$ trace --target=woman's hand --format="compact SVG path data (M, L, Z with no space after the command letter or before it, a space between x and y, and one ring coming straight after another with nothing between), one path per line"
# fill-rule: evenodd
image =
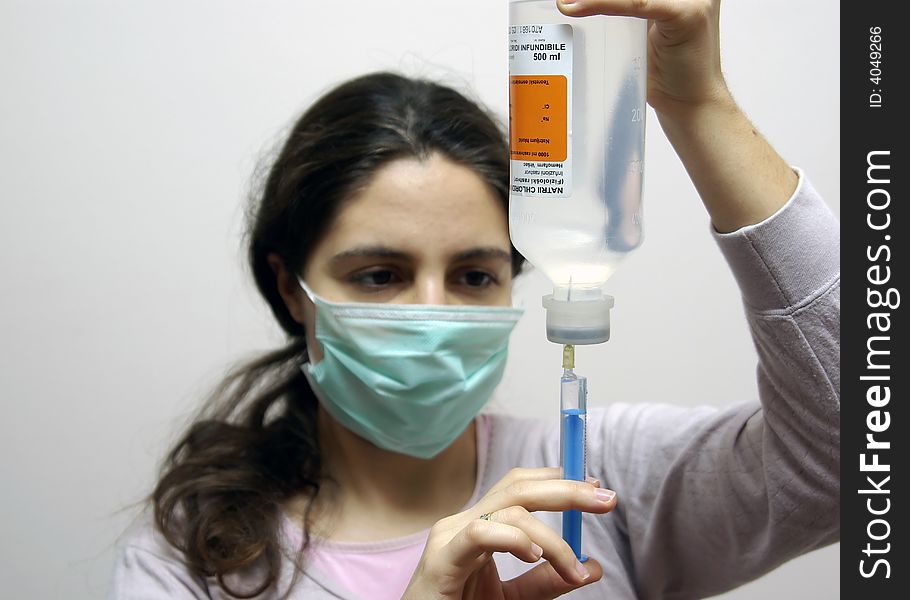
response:
M729 95L720 64L719 22L720 0L557 0L557 6L567 16L585 16L597 14L629 16L649 19L648 50L648 102L659 113L671 112L677 106L688 106L719 101L726 101Z
M719 21L720 0L553 0L564 14L577 17L597 14L630 16L649 19L648 49L648 101L655 110L664 131L682 161L706 208L717 232L730 232L765 220L781 208L792 195L798 184L798 176L760 134L735 103L728 89L721 69Z
M554 531L536 519L531 513L535 511L562 511L572 509L595 513L609 513L616 505L615 494L593 483L562 480L559 468L513 469L488 492L476 505L465 511L438 521L431 529L425 550L402 600L451 600L550 599L600 579L603 573L601 567L592 559L581 565L566 542ZM531 564L542 557L547 560L511 581L501 581L492 557L493 552L507 552Z

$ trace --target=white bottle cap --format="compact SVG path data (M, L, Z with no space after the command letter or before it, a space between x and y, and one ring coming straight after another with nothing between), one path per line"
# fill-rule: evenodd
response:
M600 294L599 297L574 300L560 300L551 294L543 297L543 306L546 310L546 328L547 338L554 343L580 345L603 343L610 339L610 311L614 304L613 296Z

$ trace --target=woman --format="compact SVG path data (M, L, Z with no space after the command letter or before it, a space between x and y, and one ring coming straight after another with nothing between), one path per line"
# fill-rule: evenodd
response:
M517 315L510 307L510 286L523 261L509 243L507 220L507 149L501 132L479 108L449 89L384 73L344 83L313 105L295 125L251 214L250 256L258 287L290 338L289 346L239 370L171 454L153 498L155 520L135 530L122 551L113 596L128 598L552 598L570 591L578 598L695 598L713 595L756 577L791 557L838 539L838 362L839 283L836 223L807 181L787 165L752 127L729 96L720 68L718 42L719 2L699 0L561 2L568 15L623 14L652 19L649 52L649 101L699 191L742 291L759 356L760 403L737 405L723 411L653 406L617 406L589 413L589 472L598 479L575 483L558 478L555 426L502 416L475 416L499 380L507 339ZM585 511L586 551L593 557L582 566L560 537L553 513L568 509Z

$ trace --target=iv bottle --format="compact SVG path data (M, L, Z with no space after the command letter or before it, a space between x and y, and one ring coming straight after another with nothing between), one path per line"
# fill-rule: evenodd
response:
M573 19L560 14L553 0L511 0L509 6L509 48L510 236L515 247L553 282L553 294L544 297L548 340L564 344L590 344L608 341L610 332L609 312L614 300L602 288L624 257L642 243L642 193L646 99L646 54L647 22L641 19L598 15Z

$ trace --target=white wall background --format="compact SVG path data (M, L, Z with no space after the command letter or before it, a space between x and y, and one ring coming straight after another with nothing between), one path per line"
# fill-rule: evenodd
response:
M257 161L306 105L334 82L373 69L395 69L471 88L474 95L503 114L506 106L506 0L291 2L1 0L0 5L0 295L0 476L4 482L0 515L0 570L4 597L89 599L106 595L116 538L136 511L129 507L151 490L159 460L198 401L231 362L277 345L282 340L241 264L242 203ZM594 403L653 401L720 404L756 395L753 351L733 282L708 233L707 216L651 113L647 143L645 243L610 281L615 300L613 339L605 346L579 350L579 371L589 375ZM839 205L839 14L826 0L728 0L723 11L723 48L729 83L742 106L787 160L803 167L837 213ZM494 407L553 417L559 348L545 341L539 298L547 289L542 276L531 273L516 290L529 309L515 335L508 373ZM800 559L723 598L739 600L774 598L830 599L839 597L837 545Z

